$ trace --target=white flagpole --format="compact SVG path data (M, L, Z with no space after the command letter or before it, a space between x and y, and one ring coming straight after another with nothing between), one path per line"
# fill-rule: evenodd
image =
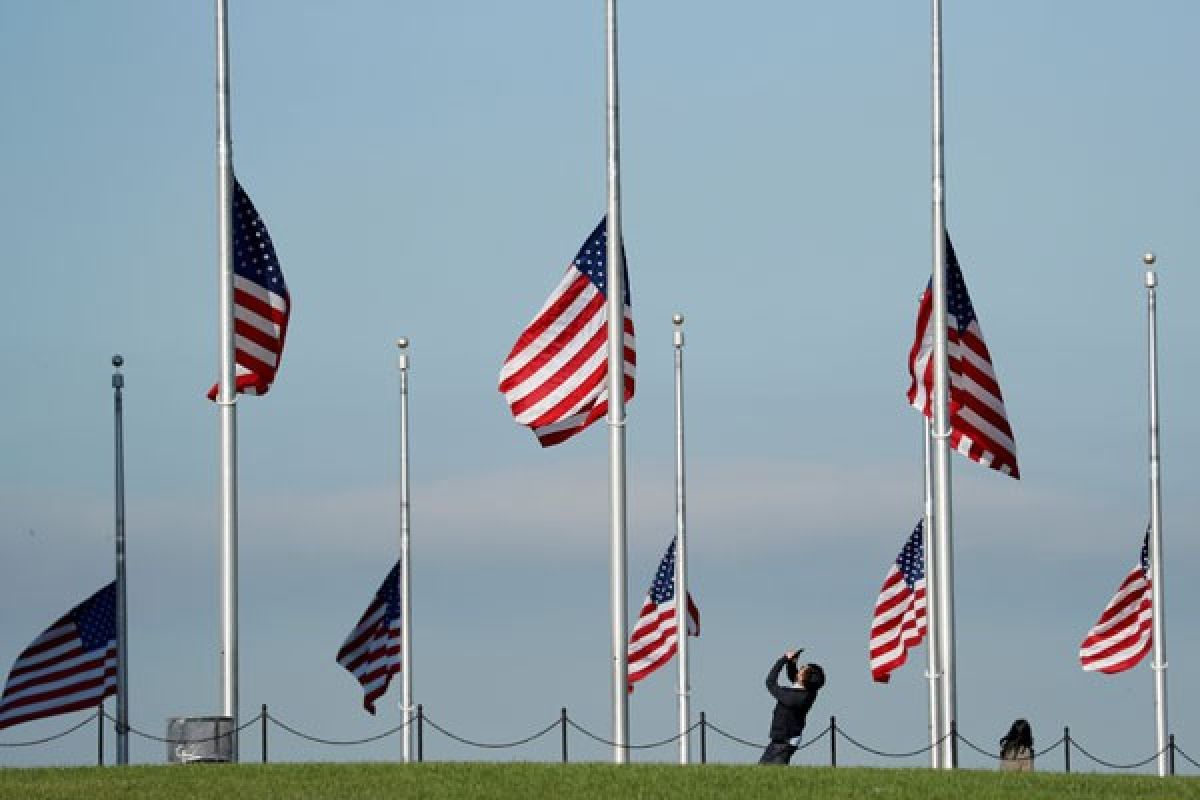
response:
M401 567L400 574L401 588L402 714L405 724L402 733L402 752L404 764L413 760L413 728L414 710L412 690L410 531L408 403L408 338L397 338L400 400L400 551Z
M614 763L628 762L628 713L626 505L624 362L624 272L620 215L616 0L606 0L606 74L607 182L607 270L608 372L608 417L610 448L611 605L612 625L612 686Z
M933 515L932 474L930 424L928 418L922 416L922 430L924 477L924 531L927 632L927 655L928 663L926 675L928 681L929 703L930 756L932 769L941 767L940 741L943 735L940 723L940 688L941 674L939 660L939 647L937 601L937 574L935 553L936 543L933 534Z
M680 764L688 764L690 759L689 735L690 721L690 676L689 672L687 551L686 538L686 502L685 481L683 395L683 315L676 313L673 318L675 401L676 465L676 532L675 587L678 666L679 756Z
M935 535L940 667L940 729L944 736L956 731L956 679L954 621L951 489L948 350L947 323L945 195L942 65L942 0L932 0L932 146L933 242L934 262L932 285L934 348L933 465L933 503ZM951 736L941 743L941 768L957 767L955 742Z
M217 66L217 160L219 315L219 373L217 403L219 412L220 460L219 518L220 522L220 601L222 714L231 718L234 732L238 727L238 589L236 450L236 406L232 242L232 199L233 181L230 125L228 19L228 0L216 0ZM231 758L238 761L238 737L231 734Z
M118 648L117 661L117 688L116 759L118 765L128 765L128 670L126 580L126 543L123 428L123 398L122 393L124 382L120 369L123 364L122 355L113 355L111 362L114 369L112 384L114 392L114 464L115 486L115 558L116 580L116 624Z
M1167 662L1165 628L1164 585L1162 547L1159 430L1158 387L1157 322L1156 294L1157 278L1154 268L1156 258L1151 252L1143 256L1148 309L1148 348L1149 442L1151 529L1150 556L1151 568L1153 659L1152 665L1155 689L1155 716L1158 775L1164 777L1169 774L1170 755L1168 751Z

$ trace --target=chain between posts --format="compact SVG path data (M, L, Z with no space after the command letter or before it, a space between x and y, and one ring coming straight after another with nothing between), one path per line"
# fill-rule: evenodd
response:
M1176 754L1181 756L1193 766L1193 767L1200 768L1200 763L1198 763L1189 756L1181 749L1176 745L1175 750Z
M882 757L904 758L920 755L928 752L954 735L953 733L948 733L940 739L926 746L914 751L901 753L889 753L875 749L861 743L839 728L838 733L851 744L866 752Z
M545 736L557 728L561 729L563 740L562 757L567 757L566 742L568 729L572 728L595 742L612 747L615 743L586 729L569 718L565 707L555 720L529 736L510 742L493 743L474 741L458 735L437 724L420 711L398 725L378 734L358 739L338 740L315 736L299 730L268 713L267 707L263 705L262 712L233 730L208 736L177 739L157 736L127 725L127 731L145 739L170 744L193 743L213 741L238 734L256 724L263 724L264 760L267 723L272 723L298 738L328 746L350 746L370 743L396 734L415 722L420 726L424 721L441 734L466 746L490 749L504 749L522 746ZM952 736L981 756L999 760L1002 756L985 750L954 730L939 741L912 751L896 753L887 752L864 744L848 734L831 718L830 725L798 747L797 751L808 748L829 735L833 745L839 735L860 750L883 758L909 758L926 753ZM1110 769L1128 770L1146 766L1166 752L1177 754L1194 767L1200 769L1200 764L1175 744L1173 735L1167 747L1142 760L1127 764L1110 762L1094 755L1079 744L1065 727L1063 736L1050 745L1035 752L1035 757L1043 757L1064 745L1068 756L1072 747L1094 763ZM685 731L655 742L623 745L626 750L646 750L670 744L699 729L702 737L709 728L724 738L747 747L760 748L765 745L744 739L728 732L707 720L706 714L702 712L699 720ZM57 734L29 741L0 743L0 749L35 746L63 738L96 721L118 722L101 707L75 725Z
M90 724L98 719L102 716L102 712L98 712L86 718L82 721L68 729L60 733L34 740L18 742L0 743L0 748L14 748L34 746L63 738L68 735Z
M236 729L204 737L191 737L180 739L161 737L142 731L130 725L126 725L126 731L148 740L170 744L193 744L203 742L210 742L233 736L260 722L262 717L261 713L248 720ZM106 712L101 711L102 717L114 723L118 723L117 719Z
M1134 769L1148 764L1155 760L1163 753L1167 752L1170 748L1169 746L1161 750L1156 752L1147 758L1141 761L1129 764L1118 764L1108 762L1093 755L1081 746L1076 740L1072 739L1073 746L1083 755L1096 763L1111 769Z
M267 719L287 732L299 738L316 743L334 746L348 746L364 744L379 740L395 734L404 729L416 719L415 715L398 725L379 734L355 740L333 740L321 738L304 733L288 725L272 715L267 714Z
M541 730L527 737L513 742L503 743L487 743L472 741L456 735L438 725L426 715L422 720L436 730L449 738L465 745L489 749L505 749L524 745L541 737L560 726L561 720L557 719Z
M707 726L720 735L734 742L751 748L760 749L764 748L767 744L753 742L738 737L723 730L711 722L707 722ZM807 748L820 740L832 731L832 726L828 726L811 739L797 747L797 752Z
M588 738L610 747L623 747L627 750L649 750L653 747L660 747L664 745L670 745L672 741L678 741L702 725L700 722L692 723L691 727L664 740L651 742L647 745L621 745L590 732L587 728L580 727L575 721L570 718L565 722ZM707 727L712 728L714 723L709 722Z

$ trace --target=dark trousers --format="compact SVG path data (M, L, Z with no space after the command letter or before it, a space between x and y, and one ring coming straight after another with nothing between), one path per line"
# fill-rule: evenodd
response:
M786 742L772 742L768 744L761 757L758 763L761 765L774 765L785 766L789 765L791 757L799 749Z

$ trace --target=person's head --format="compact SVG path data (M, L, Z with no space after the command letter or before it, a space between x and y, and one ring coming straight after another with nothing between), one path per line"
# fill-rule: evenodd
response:
M819 665L814 663L806 664L799 674L800 682L804 689L811 691L816 691L821 689L825 684L825 674L823 668Z
M1021 746L1032 747L1033 743L1033 739L1031 727L1027 720L1020 718L1013 722L1007 735L1001 739L1001 743Z
M797 664L796 659L787 662L787 675L790 682L808 691L818 691L825 683L825 676L822 666L815 664Z

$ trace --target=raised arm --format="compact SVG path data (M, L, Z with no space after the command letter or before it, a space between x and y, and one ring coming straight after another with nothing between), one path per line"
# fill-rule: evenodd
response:
M778 684L778 678L780 673L788 659L786 655L779 658L772 666L767 675L765 683L768 692L780 702L787 702L785 698L787 694Z

